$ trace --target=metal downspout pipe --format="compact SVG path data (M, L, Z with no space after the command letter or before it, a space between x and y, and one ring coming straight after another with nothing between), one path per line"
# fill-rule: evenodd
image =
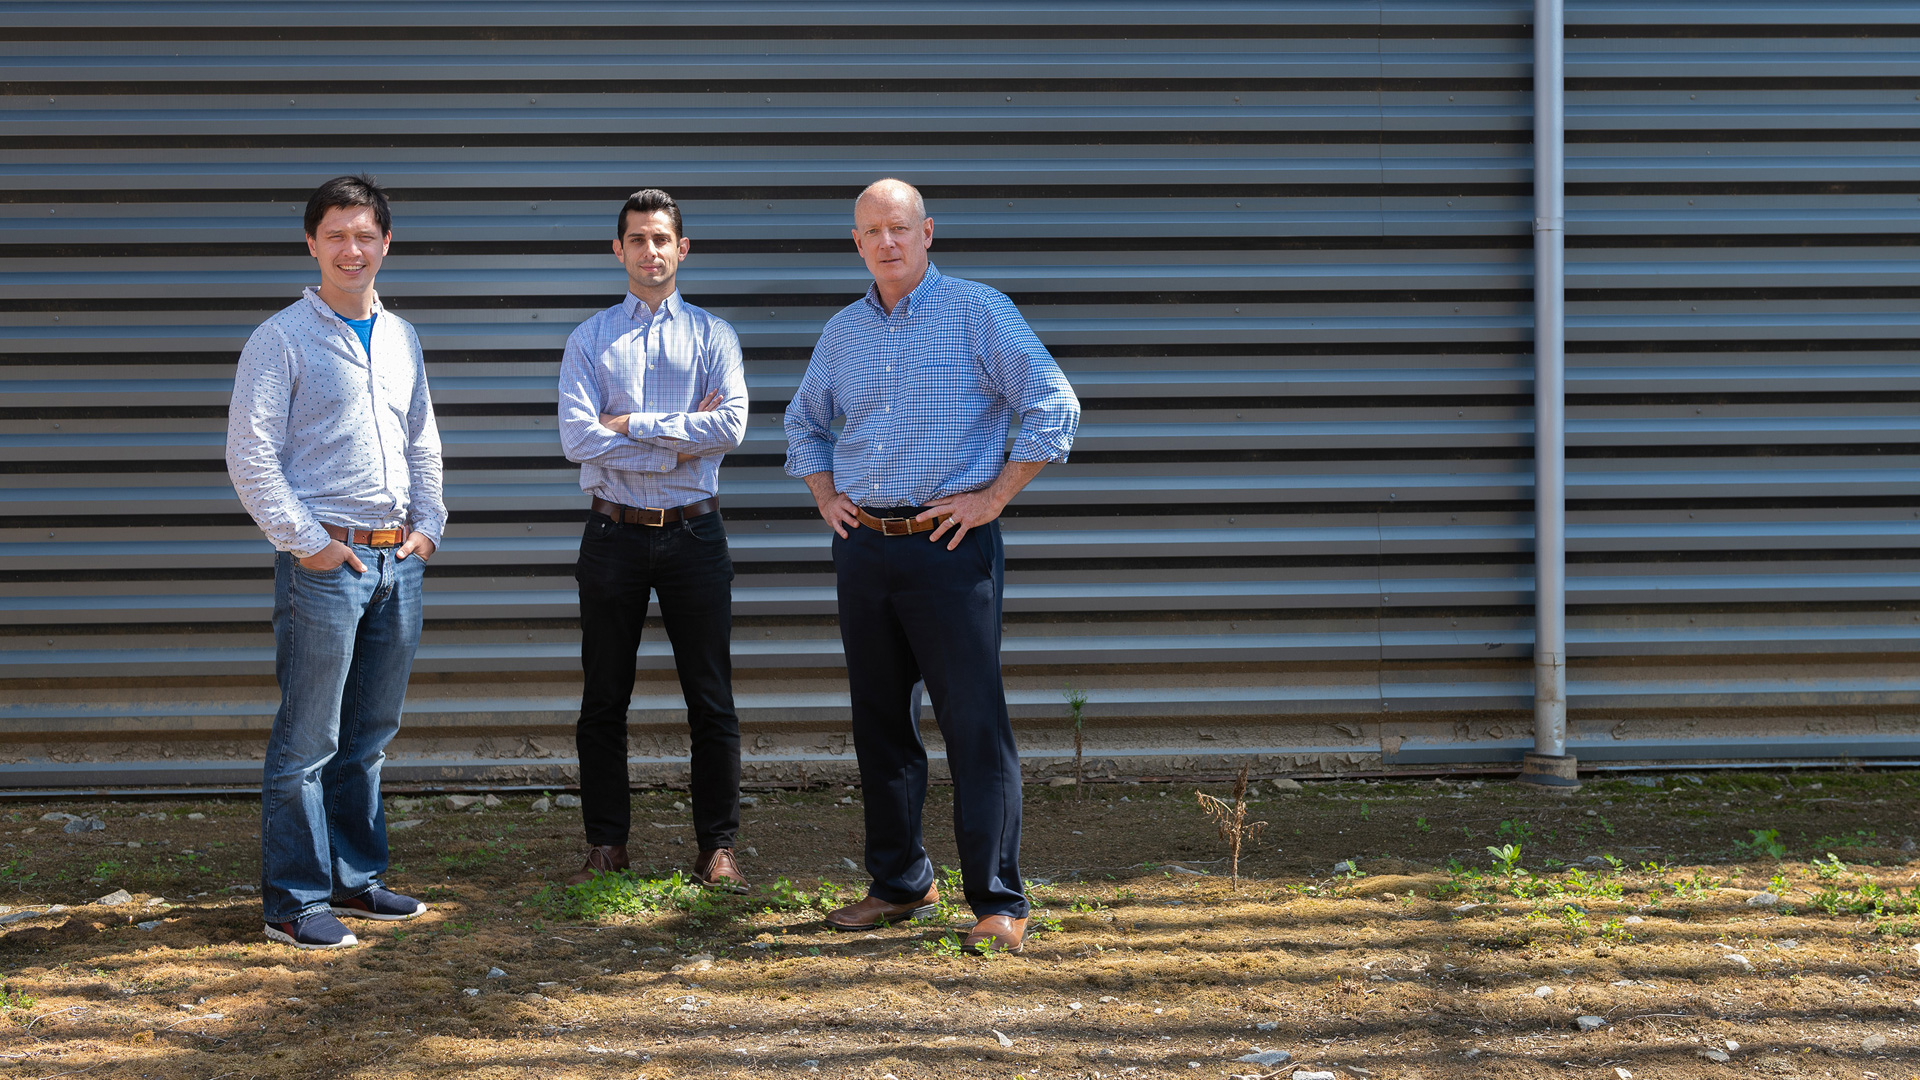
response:
M1566 753L1564 312L1564 0L1535 0L1534 37L1534 172L1535 484L1535 548L1534 749L1524 756L1521 782L1549 792L1564 793L1579 790L1575 759Z

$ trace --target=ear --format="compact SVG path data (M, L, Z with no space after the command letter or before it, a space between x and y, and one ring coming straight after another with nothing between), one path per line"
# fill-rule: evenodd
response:
M317 259L319 258L316 243L316 238L311 234L307 234L305 238L308 249L311 256Z
M618 236L611 241L611 253L615 256L616 260L622 260L623 256L623 246L622 241Z
M392 240L392 235L390 231L383 236L382 247L382 256L388 253Z
M934 221L930 216L923 221L925 244L928 248L931 248L934 231Z
M683 259L690 253L690 238L682 237L678 242L678 249L679 257Z
M850 234L856 247L856 251L860 251L860 230L856 227L850 230Z

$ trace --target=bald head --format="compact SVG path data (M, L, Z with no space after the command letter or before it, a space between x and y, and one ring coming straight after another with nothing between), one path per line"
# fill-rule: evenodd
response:
M864 205L881 205L905 211L915 223L927 218L924 201L919 191L911 185L896 179L884 178L869 185L856 200L855 214L857 220Z
M928 252L932 244L934 222L927 217L920 193L910 185L895 179L884 179L871 184L856 201L853 237L857 248L873 277L883 305L887 310L921 282L929 265Z

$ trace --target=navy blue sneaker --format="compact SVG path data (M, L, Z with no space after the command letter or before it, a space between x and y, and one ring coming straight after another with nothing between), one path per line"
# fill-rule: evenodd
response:
M269 940L303 949L329 949L349 947L359 945L358 939L333 915L325 911L310 913L290 922L265 923L265 935Z
M330 910L334 916L365 918L386 921L397 921L415 918L428 910L426 903L377 886L362 894L348 899L330 901Z

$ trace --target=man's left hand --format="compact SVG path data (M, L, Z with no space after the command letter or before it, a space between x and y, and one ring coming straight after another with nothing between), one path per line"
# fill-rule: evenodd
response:
M421 532L412 531L397 552L397 559L404 560L413 555L418 555L423 563L429 561L436 549L435 543Z
M599 417L600 425L622 435L630 434L630 414L615 415L602 413Z
M953 495L934 500L914 520L921 521L937 518L942 519L929 538L930 542L938 542L950 529L954 532L947 546L950 551L956 549L969 530L986 525L999 517L1006 504L985 490L981 490Z

